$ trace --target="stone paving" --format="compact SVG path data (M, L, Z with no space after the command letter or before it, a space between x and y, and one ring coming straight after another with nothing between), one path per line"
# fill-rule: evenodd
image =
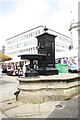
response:
M7 116L7 118L78 118L78 98L77 96L72 99L68 101L55 101L44 103L37 104L35 103L20 103L19 101L11 100L13 101L8 101L3 103L3 107L2 109L5 116ZM57 105L62 105L62 108L58 108L54 107ZM11 103L13 104L6 104L8 103L12 102Z
M2 99L0 99L0 118L78 118L78 106L79 108L78 101L78 96L75 97L70 100L66 101L54 101L42 103L37 104L36 102L31 103L21 102L15 100L15 96L13 94L16 89L18 85L17 77L13 76L15 77L4 75L3 76L0 80L3 80L7 82L1 85L3 86L0 86L0 90L2 90L3 94L1 95L0 93L0 96L2 96ZM62 105L62 108L58 108L54 107L57 105Z

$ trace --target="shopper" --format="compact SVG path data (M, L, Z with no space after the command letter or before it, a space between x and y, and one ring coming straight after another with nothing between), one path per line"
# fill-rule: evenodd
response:
M20 67L18 63L17 67L18 73L18 77L20 77Z
M26 68L26 63L24 61L23 70L23 75L25 78Z
M73 57L70 61L69 66L69 70L72 74L73 73L77 72L77 63L76 63L74 58Z
M2 68L0 66L0 77L2 77Z

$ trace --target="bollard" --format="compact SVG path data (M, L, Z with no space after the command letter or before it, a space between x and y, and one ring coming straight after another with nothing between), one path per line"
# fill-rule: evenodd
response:
M18 100L18 95L20 92L21 91L16 91L15 90L14 95L16 95L16 100Z

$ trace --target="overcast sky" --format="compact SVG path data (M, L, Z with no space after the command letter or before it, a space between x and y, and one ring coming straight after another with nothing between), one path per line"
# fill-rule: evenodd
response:
M73 18L75 22L77 22L78 14L78 1L80 1L80 0L0 0L0 50L3 44L4 46L5 44L5 40L13 36L28 30L38 26L41 25L47 26L47 27L52 29L56 31L66 35L68 36L70 35L69 30L70 24Z

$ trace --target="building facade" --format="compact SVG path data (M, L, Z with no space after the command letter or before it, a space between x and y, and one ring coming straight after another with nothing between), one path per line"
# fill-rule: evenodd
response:
M76 49L74 50L78 49L78 22L75 22L73 21L70 26L70 30L69 28L70 32L70 35L71 43L73 47L73 49Z
M45 32L44 30L44 26L40 25L42 26L39 26L30 30L26 31L22 33L12 37L6 40L6 46L5 53L11 57L14 58L14 57L18 57L18 55L27 54L36 54L38 53L37 49L37 45L38 45L36 36L37 36L44 33ZM60 52L69 50L69 47L71 44L70 38L62 34L57 32L50 29L48 29L48 33L58 36L55 38L55 53L59 53Z
M78 68L80 71L80 0L78 3Z
M1 48L0 53L3 53L4 55L5 51L5 46L2 46L2 50Z

